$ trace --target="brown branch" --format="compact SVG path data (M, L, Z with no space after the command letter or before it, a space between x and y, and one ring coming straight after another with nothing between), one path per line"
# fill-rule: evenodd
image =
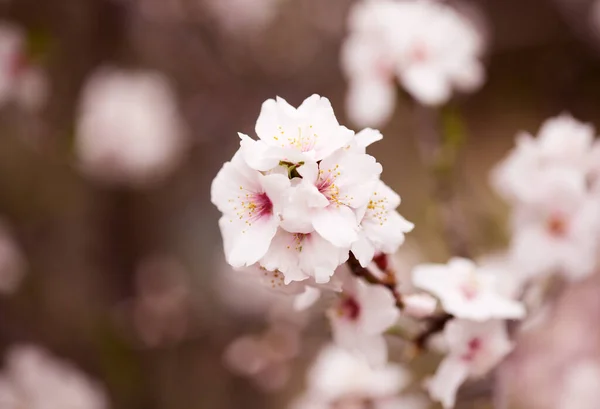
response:
M353 254L351 251L347 264L353 275L363 278L369 283L381 285L390 290L396 301L396 305L401 311L404 307L404 303L401 294L397 291L396 286L397 284L395 275L393 271L385 271L386 275L385 278L381 279L376 276L367 268L363 267Z
M452 315L446 313L436 316L430 317L427 322L427 328L416 337L413 342L419 351L422 351L426 349L427 343L432 336L444 330L445 326L453 317Z

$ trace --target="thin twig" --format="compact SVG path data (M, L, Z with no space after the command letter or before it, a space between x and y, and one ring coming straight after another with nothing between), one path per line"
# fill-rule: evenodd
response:
M389 271L386 274L385 278L381 279L376 276L367 268L363 267L353 254L351 252L347 264L351 272L357 277L361 277L371 284L376 284L381 285L389 289L396 301L396 305L401 311L404 307L404 303L401 295L396 288L396 278L394 273Z

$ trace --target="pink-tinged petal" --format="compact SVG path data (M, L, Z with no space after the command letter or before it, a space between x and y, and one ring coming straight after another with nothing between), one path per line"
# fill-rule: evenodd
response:
M296 296L294 300L293 306L296 311L302 311L308 309L318 301L321 295L321 291L317 288L309 286L305 286L305 291L301 294Z
M398 319L400 314L394 297L388 289L380 285L367 284L361 280L357 282L357 296L360 307L359 325L366 334L373 335L381 334L395 324Z
M290 180L285 176L278 174L273 174L269 175L261 175L259 178L263 192L265 192L272 204L272 211L274 215L279 215L287 203L287 195L289 194L290 184Z
M228 346L224 356L225 362L230 369L236 373L243 375L253 375L258 373L263 370L268 364L264 353L264 349L258 339L249 336L245 336L237 339Z
M351 250L354 255L360 263L362 267L367 267L372 260L375 254L375 248L370 241L363 232L360 232L357 241L352 244Z
M284 99L277 97L277 100L269 99L262 104L261 110L256 124L255 131L259 138L268 142L270 144L274 136L278 136L281 131L280 126L288 130L290 123L290 117L296 116L296 109L287 103Z
M316 231L325 239L337 247L349 249L354 241L358 240L358 225L354 212L349 208L342 205L339 206L331 205L326 208L315 211L313 221L313 225Z
M402 84L405 88L416 100L425 105L440 105L448 101L451 95L451 86L444 74L435 67L420 64L416 64L402 72L400 77Z
M259 192L260 188L259 177L260 173L248 167L244 161L239 149L230 162L226 162L220 170L211 185L211 201L222 213L229 214L236 213L238 209L235 209L241 200L240 196L249 192Z
M379 130L372 129L370 128L366 128L355 135L356 146L361 149L365 149L372 144L379 141L383 139L383 136Z
M396 100L396 96L394 84L390 81L386 80L381 80L376 77L364 79L357 79L350 82L348 93L346 99L346 107L348 115L352 122L360 126L381 126L388 122L392 116L395 108Z
M250 266L256 263L266 254L271 242L277 231L278 225L278 220L276 216L265 217L258 220L250 224L250 225L234 217L232 218L225 215L220 219L219 223L224 238L227 262L234 267Z
M437 300L433 297L427 294L423 293L417 293L419 294L404 295L403 298L404 306L403 313L409 316L417 318L424 318L431 315L435 312L437 304Z
M450 409L454 407L456 399L456 395L459 388L468 377L469 371L468 366L458 359L452 358L446 358L440 365L434 377L429 380L427 388L432 399L438 401L443 405L444 409Z
M263 171L267 171L277 167L281 159L280 158L280 152L274 149L263 141L259 140L257 141L242 133L238 133L240 140L240 148L244 159L248 166L256 170Z
M458 89L465 92L473 92L480 88L485 81L485 70L482 64L478 61L474 61L461 64L460 69L455 70L452 76L453 82Z

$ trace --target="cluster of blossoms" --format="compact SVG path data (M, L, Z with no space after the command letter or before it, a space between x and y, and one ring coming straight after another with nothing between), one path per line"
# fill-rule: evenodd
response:
M368 284L339 267L351 256L364 267L369 266L377 253L394 253L404 241L404 234L414 227L395 211L401 198L379 179L382 168L373 157L365 153L366 146L383 138L379 132L368 129L357 134L339 124L327 99L313 94L296 109L280 98L264 102L256 127L258 141L240 133L241 147L230 162L226 163L213 181L211 194L213 202L223 214L220 222L227 262L237 268L252 266L260 277L270 286L289 293L300 294L297 306L305 307L313 303L322 289L342 294L329 313L336 339L348 348L361 353L374 363L383 363L387 358L387 350L382 334L399 318L395 299L390 291L382 286Z
M485 73L480 59L484 50L483 36L473 22L452 7L442 2L426 0L379 0L359 2L351 12L349 27L350 31L342 50L342 67L349 81L349 90L347 98L348 113L354 122L361 125L379 126L390 118L394 110L396 95L396 77L401 85L411 96L424 105L441 105L449 100L454 89L469 93L480 87L484 81Z
M516 147L495 170L492 176L492 182L499 194L512 206L512 237L509 254L526 279L555 274L559 274L570 280L578 280L588 276L597 269L600 237L600 143L596 141L593 126L579 122L570 116L565 114L544 122L536 138L526 133L518 136Z
M69 364L52 357L44 350L31 346L17 346L9 350L6 356L5 367L0 375L0 408L54 409L105 409L109 407L106 395L101 387L87 378L84 374Z
M256 127L257 141L241 133L241 145L231 161L225 164L212 183L211 200L223 214L219 222L224 241L226 259L231 266L238 268L257 264L268 271L281 273L285 283L304 281L320 284L328 283L337 267L347 261L351 250L364 267L371 261L376 252L394 253L404 240L404 234L414 227L394 210L400 203L400 197L379 179L383 167L364 151L368 145L382 138L379 132L368 129L357 134L339 124L328 100L313 94L296 109L280 98L264 102Z

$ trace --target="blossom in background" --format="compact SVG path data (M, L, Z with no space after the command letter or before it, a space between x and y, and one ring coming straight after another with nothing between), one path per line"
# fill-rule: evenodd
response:
M492 184L500 195L512 205L512 237L509 254L516 266L528 277L552 273L558 273L572 280L585 278L593 272L598 263L598 245L600 237L600 197L598 193L598 143L594 141L595 133L593 126L576 121L571 115L563 114L545 121L536 137L526 134L519 135L517 145L492 173Z
M547 172L551 171L562 177L569 178L575 183L585 184L588 173L594 165L591 154L595 133L594 129L591 125L582 123L567 114L563 114L545 121L536 137L526 133L518 134L516 141L516 146L509 154L492 172L492 185L501 196L510 203L517 204L535 201L540 190L531 188L548 180Z
M29 62L26 52L26 35L20 28L10 23L0 22L0 106L12 101L24 108L33 111L39 109L46 102L48 91L48 84L46 76L40 68Z
M486 75L480 60L484 49L482 36L473 22L450 6L436 1L396 0L377 1L363 1L356 5L350 15L350 34L342 48L342 67L349 81L349 90L347 98L348 113L354 122L361 125L381 125L393 114L395 100L395 82L396 78L407 92L423 105L439 105L448 101L454 89L466 92L472 92L481 86Z
M248 33L255 32L265 29L277 14L278 9L284 0L204 0L207 13L218 21L223 29L233 34L242 35L248 35Z
M476 322L456 319L449 322L446 326L443 333L449 352L440 365L435 375L427 383L427 388L432 399L441 402L445 409L454 407L457 391L461 384L469 378L477 378L484 375L501 362L508 353L512 350L513 346L508 337L504 321L493 320L484 322Z
M470 260L461 258L453 258L446 264L423 264L416 267L413 271L413 284L417 287L430 292L439 298L445 311L459 318L482 321L494 318L519 319L525 317L525 310L522 304L498 293L497 284L498 276L485 271Z
M333 338L337 344L361 356L373 365L383 365L387 359L387 347L383 334L388 329L395 324L399 317L399 313L394 296L388 289L380 285L368 284L361 279L348 276L342 288L343 291L339 299L327 312L333 331Z
M376 251L394 252L404 241L404 234L414 227L395 211L400 202L400 197L379 180L383 167L365 152L368 145L383 138L378 131L368 129L356 134L338 123L329 100L314 94L306 100L296 109L281 98L268 100L262 106L256 126L257 141L240 133L240 148L231 161L225 164L214 180L211 189L211 200L223 214L219 223L223 237L226 259L234 267L250 266L256 263L266 270L283 274L283 285L299 281L311 282L312 286L329 283L338 267L348 259L350 250L355 250L363 265L368 265ZM307 299L315 298L317 292L309 289Z
M286 384L291 374L290 362L300 353L300 328L289 324L275 323L262 334L257 336L248 335L238 338L227 347L224 358L227 365L234 373L251 378L262 389L271 391L279 389Z
M576 280L584 278L592 274L597 266L600 234L600 200L586 192L584 186L576 180L562 178L554 172L548 171L545 178L537 186L538 198L528 205L518 206L514 209L513 232L510 249L513 258L527 276L532 276L551 273L558 273L569 279Z
M156 256L146 259L140 264L136 272L136 297L133 303L132 319L139 336L146 346L152 347L181 341L186 335L189 330L192 306L188 273L178 260L165 256Z
M410 409L424 409L428 406L426 400L417 396L399 395L410 382L411 378L408 370L397 364L389 364L376 368L369 366L365 361L334 345L327 345L320 352L308 373L307 382L307 390L291 404L291 409L320 409L345 408L358 408L367 407L377 409L399 408Z
M78 370L67 363L56 359L43 350L32 346L17 346L9 350L6 356L5 366L0 376L0 403L2 408L53 409L104 409L108 408L107 398L102 388L88 378Z
M85 85L81 98L76 133L75 147L78 160L84 173L95 179L108 183L144 186L154 183L162 179L175 168L181 157L186 140L183 123L179 114L175 96L167 80L159 73L139 71L127 71L111 68L103 68L95 72Z

